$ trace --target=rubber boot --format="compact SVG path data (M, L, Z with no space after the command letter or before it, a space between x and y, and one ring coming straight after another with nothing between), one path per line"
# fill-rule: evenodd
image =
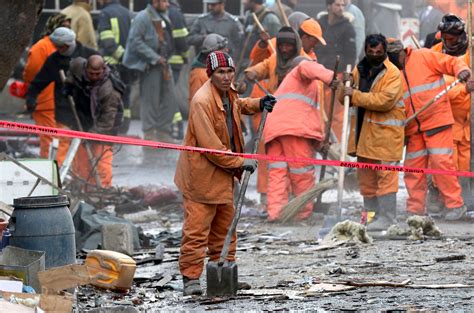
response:
M385 195L377 197L378 203L378 214L376 214L376 218L373 223L368 224L368 231L378 231L387 230L391 225L396 224L396 193L390 193Z
M373 198L365 197L363 198L364 202L364 210L367 212L375 212L377 215L379 204L378 206L378 201L377 197L371 197Z
M183 294L184 296L195 295L202 295L202 290L201 288L199 279L190 279L186 277L183 277Z

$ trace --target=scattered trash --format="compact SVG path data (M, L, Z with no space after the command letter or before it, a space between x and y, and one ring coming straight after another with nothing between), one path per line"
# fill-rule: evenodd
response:
M427 216L410 216L406 222L410 228L411 234L409 237L409 239L414 241L427 239L425 237L441 237L442 233L438 227L436 226L434 221L431 217Z
M331 230L327 236L323 239L323 243L329 244L331 243L352 241L360 243L372 243L372 239L367 233L366 227L356 222L347 220L342 222L337 223Z

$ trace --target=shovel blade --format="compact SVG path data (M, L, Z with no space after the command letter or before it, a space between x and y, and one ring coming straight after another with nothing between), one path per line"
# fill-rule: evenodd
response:
M226 262L222 265L220 265L216 262L208 262L206 266L207 276L207 297L226 296L236 296L238 288L238 268L236 262Z

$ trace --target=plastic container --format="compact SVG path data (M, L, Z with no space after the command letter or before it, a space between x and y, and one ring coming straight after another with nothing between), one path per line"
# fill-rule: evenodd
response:
M131 288L136 268L136 262L130 257L124 254L107 250L93 250L88 253L85 264L88 268L90 276L93 277L92 285L102 288L125 292Z
M64 195L46 196L20 198L14 199L14 205L15 209L11 218L9 227L11 232L10 245L31 250L45 251L46 268L61 266L76 263L75 230L70 212L68 208L69 203L68 198Z

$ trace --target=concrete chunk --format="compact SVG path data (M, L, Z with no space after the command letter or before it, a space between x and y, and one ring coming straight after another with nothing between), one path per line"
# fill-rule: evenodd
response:
M109 250L117 252L126 254L132 256L134 251L133 240L133 230L130 224L119 224L110 224L102 226L102 249Z

